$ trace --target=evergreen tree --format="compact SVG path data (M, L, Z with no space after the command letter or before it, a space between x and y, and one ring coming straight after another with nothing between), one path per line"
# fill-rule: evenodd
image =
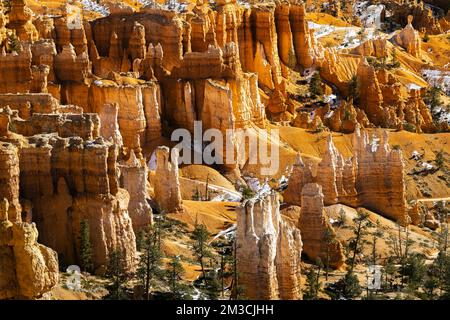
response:
M21 47L20 42L18 38L15 33L9 33L7 36L7 52L11 53L14 52L20 53L21 51Z
M381 224L379 220L377 220L376 225L376 231L372 233L372 252L371 263L372 265L376 265L377 263L378 254L377 253L377 240L383 236L383 233L381 229Z
M137 251L139 251L143 250L145 241L145 230L141 230L136 233L136 247Z
M2 0L2 4L4 9L4 13L7 14L11 11L11 9L12 5L11 0Z
M221 293L221 288L222 284L220 280L220 268L218 273L218 271L216 271L216 268L212 268L214 269L210 271L208 275L209 277L208 285L206 288L206 292L209 298L209 299L214 300L218 298L219 294L220 291Z
M424 97L424 101L430 108L433 119L436 122L438 122L440 118L443 104L441 99L441 95L442 91L439 87L435 86L432 86L432 87L428 89Z
M329 269L330 257L330 248L335 244L335 240L332 232L331 229L327 228L324 233L323 240L325 244L326 248L325 257L325 266L324 264L325 272L325 278L327 282L328 280Z
M126 266L123 253L121 250L117 249L109 253L108 263L105 275L111 280L111 285L109 286L110 292L109 297L114 300L120 300L126 298L125 285L130 278L131 278L131 274L126 270Z
M304 296L305 301L306 300L317 300L320 288L320 286L319 277L313 267L308 271L306 285L307 286L307 290Z
M324 94L322 86L322 80L319 72L315 72L312 77L310 81L309 88L313 96L321 96Z
M194 232L193 230L192 237L193 242L192 247L194 256L200 264L203 277L205 284L208 285L207 280L204 263L204 259L212 256L211 250L209 246L208 241L210 234L204 224L200 224L196 222Z
M390 68L396 69L400 67L401 65L399 61L398 60L397 53L397 49L394 47L392 54L392 62L391 60Z
M183 287L180 281L185 272L185 271L182 265L179 260L179 257L173 256L168 265L168 267L166 271L166 278L168 282L170 290L173 295L175 299L179 299L183 296L182 295L181 291Z
M388 290L393 290L394 286L394 283L397 276L397 267L395 266L394 259L393 260L390 256L387 260L386 264L384 265L385 283Z
M408 286L411 290L416 291L422 284L424 278L426 274L426 268L424 259L422 255L417 254L413 254L408 257L406 262L404 266L402 266L402 275L407 277L407 282Z
M428 299L432 300L434 299L436 295L435 294L436 289L439 287L439 279L433 276L428 275L425 279L424 284L423 282L424 291Z
M349 94L348 98L350 99L351 98L355 104L357 104L359 100L360 95L359 91L359 87L357 77L355 74L351 79L349 83Z
M241 190L242 196L242 200L245 200L253 198L255 195L255 194L249 187L245 187Z
M161 253L158 241L158 236L157 231L154 227L150 226L145 229L142 250L143 250L138 267L137 274L138 278L141 282L144 288L145 294L146 299L149 300L150 292L151 280L158 276L162 275L161 264Z
M450 298L450 258L446 255L442 254L441 260L442 276L441 274L442 280L442 289L443 293L441 295L441 299L449 300Z
M330 296L331 298L336 300L339 299L353 299L361 295L362 291L359 281L355 274L349 270L344 277L337 281L337 282L327 286L326 291Z
M90 239L90 233L89 222L86 220L82 220L80 223L80 253L81 267L83 271L88 272L93 272L92 254L92 247Z
M202 201L202 196L198 188L198 186L197 186L192 196L192 200L195 201Z
M353 231L355 236L351 241L351 248L350 264L349 273L352 273L356 262L356 257L360 250L360 246L364 239L363 239L366 234L366 230L368 226L368 213L363 210L357 210L357 217L354 218L355 226Z
M436 154L436 156L435 160L436 166L440 169L442 169L444 167L445 161L444 155L442 150Z

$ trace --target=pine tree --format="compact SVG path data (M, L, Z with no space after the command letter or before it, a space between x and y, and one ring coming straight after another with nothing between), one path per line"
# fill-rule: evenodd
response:
M21 51L21 47L20 42L18 38L15 33L9 33L7 36L7 50L9 53L14 52L20 53Z
M175 299L177 299L181 298L181 290L183 286L180 283L180 281L185 272L183 267L179 260L179 257L178 257L173 256L168 265L168 267L166 271L166 278L168 282L171 292L173 295Z
M304 296L305 301L306 300L317 300L320 288L320 286L319 277L313 267L308 271L306 284L307 286L307 290Z
M394 259L391 258L393 257L389 257L386 262L384 266L385 282L387 286L388 284L388 290L393 290L395 280L397 276L397 267L395 266Z
M82 220L80 223L80 253L81 267L83 271L88 272L93 272L92 253L92 246L90 240L90 233L89 222L86 220Z
M377 260L378 256L377 251L377 240L383 236L383 233L380 227L381 225L380 221L378 220L377 219L376 226L376 230L372 235L372 259L371 264L373 265L377 265Z
M255 195L255 194L252 190L252 189L248 187L244 187L241 191L242 195L242 200L250 199L254 197Z
M361 285L360 287L359 281L355 274L349 270L344 277L338 280L337 282L327 286L326 291L332 299L353 299L359 296L362 292Z
M144 246L145 238L145 230L141 230L136 233L136 247L137 251L139 251L143 250Z
M428 89L423 99L424 101L430 108L433 119L436 122L438 122L440 118L443 104L441 99L441 95L442 91L439 87L435 86L432 86L432 87Z
M321 96L323 95L322 80L319 72L315 72L312 77L310 81L310 85L309 86L310 90L314 97L315 96Z
M392 54L392 60L390 66L391 68L396 69L400 67L401 66L399 61L398 60L397 53L397 49L394 47Z
M325 259L325 266L324 264L325 270L325 278L327 282L328 280L329 269L330 257L330 248L335 244L335 240L333 235L331 229L327 228L324 233L323 240L326 246Z
M142 284L144 288L145 294L146 299L149 300L150 296L150 292L151 280L161 275L162 275L161 264L161 253L158 241L158 237L157 230L153 227L149 225L144 232L142 247L142 254L140 257L137 273L138 278Z
M220 268L218 273L216 270L216 268L214 268L214 263L212 269L209 273L209 277L208 286L206 287L206 291L208 295L209 299L214 300L218 298L219 294L220 291L221 293L221 287L223 284L220 280Z
M440 169L442 169L444 167L445 161L444 155L442 150L436 154L436 156L435 160L436 166Z
M407 277L407 282L408 286L411 290L415 291L422 285L426 272L425 260L420 254L414 254L409 256L401 271L402 275Z
M2 0L2 4L4 9L4 13L7 14L11 11L11 9L12 5L11 0Z
M349 94L348 99L353 99L353 101L356 105L358 103L360 95L359 90L358 82L357 77L355 74L351 79L349 83Z
M432 300L434 299L436 295L435 294L436 289L439 287L439 279L433 276L429 275L427 275L423 284L424 290L425 293L428 298L428 299Z
M200 224L196 222L194 232L193 230L192 237L193 242L192 247L193 253L195 257L200 264L203 277L206 287L208 284L204 264L204 259L212 256L211 250L208 243L209 238L210 234L204 224Z
M202 196L198 188L198 186L197 186L192 196L192 200L195 201L202 201Z
M355 236L352 240L352 249L351 247L352 254L350 260L350 266L349 273L352 273L355 265L357 252L359 254L361 244L363 240L363 238L366 234L366 230L368 226L368 213L363 210L357 210L357 217L353 219L356 225L353 231Z
M110 291L109 297L114 300L120 300L126 298L125 289L125 285L130 278L131 278L131 274L126 270L126 266L123 253L121 250L115 250L109 253L108 263L105 275L111 280Z

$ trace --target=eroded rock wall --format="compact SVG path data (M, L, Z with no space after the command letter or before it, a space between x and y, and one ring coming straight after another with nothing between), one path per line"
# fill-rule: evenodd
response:
M237 247L236 252L237 256L238 282L243 288L243 296L249 299L299 299L301 295L300 284L300 261L302 250L302 241L300 232L295 225L283 220L279 208L279 198L276 192L262 197L249 200L237 208Z

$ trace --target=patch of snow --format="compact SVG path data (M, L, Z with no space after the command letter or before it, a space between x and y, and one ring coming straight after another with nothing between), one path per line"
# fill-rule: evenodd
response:
M272 189L268 183L268 179L266 178L262 184L261 183L258 178L248 177L244 177L244 179L247 183L248 186L255 194L254 198L262 198L271 193Z
M425 80L432 86L438 87L442 89L447 95L450 95L450 71L443 71L439 70L425 69L426 70L422 70L422 74Z
M257 178L243 178L245 179L247 183L249 188L254 192L256 192L261 188L259 179Z
M414 150L411 155L411 158L417 161L423 156L418 152L419 151Z
M227 239L231 239L234 235L236 231L238 225L234 224L232 226L224 230L221 230L216 236L215 235L211 241L212 242L217 239L221 237L223 237Z
M201 291L199 290L194 286L193 285L193 289L195 293L194 294L193 296L192 294L192 299L195 300L200 300L201 295Z
M314 37L317 39L328 35L335 31L337 28L331 25L321 24L313 23L315 22L308 21L308 28L314 30Z
M162 6L163 8L171 11L180 12L185 12L187 8L187 4L178 2L178 0L169 0L166 4Z
M363 25L367 27L372 27L381 28L381 20L382 14L385 9L385 6L381 4L375 5L369 5L369 1L364 1L355 4L354 8L354 12L360 19Z
M433 170L434 168L434 166L426 162L424 162L422 163L422 167L423 167L427 170Z
M335 113L334 112L333 110L329 111L325 116L325 118L328 118L326 119L333 117L331 116Z
M374 153L376 152L379 146L379 143L380 139L378 138L373 138L371 145L371 152Z
M110 13L108 8L99 4L94 1L90 0L81 0L81 3L85 11L90 11L98 13L102 15L103 16L108 16Z
M327 103L331 103L337 99L337 96L333 94L329 94L331 95L326 95L324 98L324 102Z
M152 154L148 163L148 166L149 170L154 171L156 170L156 154L155 150Z
M369 28L365 29L365 31L361 28L348 27L350 28L345 28L348 30L343 42L339 47L338 45L338 49L352 49L357 47L367 40L372 40L378 37L376 36L375 32L375 28ZM361 32L365 32L364 35L362 36L358 34Z
M413 83L409 83L407 86L408 91L417 90L421 90L422 88L422 87L418 85Z

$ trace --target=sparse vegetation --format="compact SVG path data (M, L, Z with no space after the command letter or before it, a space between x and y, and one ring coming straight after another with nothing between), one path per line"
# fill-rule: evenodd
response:
M162 255L159 242L158 241L158 232L156 228L149 225L144 231L142 246L142 255L140 256L140 260L137 272L137 275L144 289L144 295L146 300L150 300L151 282L154 278L161 277L162 273L161 265L162 265L161 259Z
M358 83L357 77L355 74L351 79L349 83L349 94L347 99L353 99L354 104L358 104L360 96L359 84Z
M306 285L307 289L304 295L304 299L307 300L317 300L319 296L319 293L321 284L319 280L320 269L316 272L315 268L311 268L308 272L307 276Z
M81 267L83 271L88 272L93 272L92 253L92 247L90 239L90 235L89 222L86 220L82 220L80 224L80 255Z
M186 273L180 261L179 257L175 256L171 258L169 264L168 262L168 267L166 271L166 278L169 285L170 291L172 294L174 299L179 299L183 298L183 290L185 286L181 282L182 277Z
M7 34L7 41L6 50L8 53L17 52L15 53L20 53L21 51L21 47L20 42L18 38L14 32L11 32Z
M242 195L242 199L245 200L253 198L255 196L255 192L254 194L253 190L246 186L244 186L241 190Z
M445 162L445 158L442 150L436 154L435 163L437 167L437 168L442 169L444 165Z
M132 278L132 274L127 270L123 252L120 250L113 250L109 255L108 259L108 263L105 275L111 282L108 288L110 293L108 298L114 300L124 300L128 298L126 290L126 283Z
M418 130L417 129L415 125L407 122L406 121L403 125L404 130L414 133Z
M314 97L322 96L324 94L322 86L322 80L319 72L315 72L311 78L310 83L310 87L309 85L310 91Z
M206 286L208 286L207 276L206 275L204 261L207 258L212 258L212 253L208 243L208 241L210 234L204 224L195 223L195 228L192 234L192 238L193 242L192 247L193 254L200 265L204 281Z

